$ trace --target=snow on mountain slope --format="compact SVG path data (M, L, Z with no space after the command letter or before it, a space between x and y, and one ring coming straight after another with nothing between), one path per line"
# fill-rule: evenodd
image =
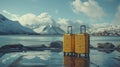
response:
M120 25L114 24L107 24L103 23L105 24L92 24L89 29L90 32L88 33L95 33L107 31L111 32L114 31L120 31Z
M35 32L31 29L24 27L17 21L13 21L8 19L2 15L0 13L0 34L35 34Z
M64 31L59 27L53 24L46 24L48 25L41 26L38 28L37 28L33 30L41 34L64 34Z
M45 24L44 26L40 26L34 29L33 30L38 33L41 33L42 31L45 27Z

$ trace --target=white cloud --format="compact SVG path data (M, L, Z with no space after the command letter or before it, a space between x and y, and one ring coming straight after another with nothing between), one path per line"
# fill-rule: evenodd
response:
M50 15L46 12L42 13L38 16L38 19L39 21L44 23L44 24L48 23L52 23L53 21Z
M59 18L57 22L64 31L66 31L67 34L67 28L68 26L72 26L72 29L74 33L79 33L80 31L80 25L81 25L85 24L80 20L75 20L74 22L68 19L63 18Z
M62 18L58 18L58 22L61 26L61 24L65 25L69 25L69 19Z
M36 16L33 14L31 13L27 13L29 14L26 14L20 17L18 20L22 25L26 25L27 24L31 25L31 24L35 23L36 20Z
M119 4L118 9L115 15L115 20L114 18L113 23L120 24L120 6Z
M27 24L31 25L34 24L41 24L39 25L51 24L52 23L52 19L50 15L48 13L44 12L44 13L39 14L41 15L36 16L35 14L29 13L28 13L24 15L19 18L20 23L22 23L22 25L26 25Z
M38 24L42 25L49 24L53 23L53 20L50 15L46 12L44 12L39 15L38 16L32 13L28 13L21 16L14 14L11 13L5 10L3 10L3 12L5 15L10 16L11 21L12 20L16 20L20 22L21 24L25 26L27 23L27 25Z
M69 19L61 18L59 18L57 22L64 31L67 31L67 26L71 25L69 23Z
M103 16L104 16L105 13L104 12L101 6L99 6L99 5L96 1L92 0L89 0L85 2L83 2L80 0L76 0L72 2L72 8L75 13L81 13L81 12L85 14L89 17L92 18L99 19Z
M75 21L81 24L84 24L84 22L80 20L77 20Z

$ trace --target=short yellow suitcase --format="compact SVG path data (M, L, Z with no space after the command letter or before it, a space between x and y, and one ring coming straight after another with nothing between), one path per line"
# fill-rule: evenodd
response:
M75 53L80 54L88 54L89 52L89 34L86 33L86 26L85 25L81 25L80 27L81 33L80 34L76 34L75 37ZM83 30L84 28L84 32L83 34Z
M79 54L82 54L89 53L89 40L88 42L89 38L88 40L89 36L88 34L76 34L75 37L75 52Z

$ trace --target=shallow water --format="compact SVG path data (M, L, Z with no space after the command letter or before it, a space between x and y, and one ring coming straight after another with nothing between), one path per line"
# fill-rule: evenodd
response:
M44 44L47 45L51 42L54 41L62 41L62 37L58 36L45 36L33 35L29 36L25 35L8 35L6 36L5 34L4 36L0 36L0 46L2 46L6 44L18 44L19 43L24 45L25 46L38 45Z
M48 50L49 51L45 50L47 51L37 52L38 51L33 52L35 51L28 52L12 53L6 54L0 58L0 66L5 67L79 67L77 66L82 67L114 67L114 66L118 67L120 66L119 62L120 64L120 53L119 53L116 51L113 52L108 54L103 52L100 52L96 50L91 50L90 53L90 58L83 58L85 57L78 58L67 56L63 56L63 52L52 52ZM117 58L119 59L114 59Z
M90 52L90 54L89 58L78 58L66 56L63 56L63 52L52 52L48 50L42 51L35 51L21 52L17 52L4 54L0 53L0 67L2 66L3 67L79 67L77 66L82 67L120 67L120 52L115 50L107 52L103 51L95 50L91 49ZM62 41L63 38L61 37L41 36L13 36L9 35L11 36L0 36L0 46L7 44L21 43L22 44L26 46L33 45L39 45L43 44L48 45L52 42L55 41ZM90 39L90 43L92 46L96 46L97 43L107 43L105 42L113 43L116 47L119 43L120 45L120 37L91 37Z

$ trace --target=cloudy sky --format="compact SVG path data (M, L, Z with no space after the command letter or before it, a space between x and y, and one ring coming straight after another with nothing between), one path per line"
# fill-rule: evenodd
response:
M56 22L62 25L62 23L64 28L64 25L77 24L81 23L90 24L120 24L120 0L0 0L0 13L4 15L8 18L12 20L18 20L22 25L31 24L45 24L52 23Z

